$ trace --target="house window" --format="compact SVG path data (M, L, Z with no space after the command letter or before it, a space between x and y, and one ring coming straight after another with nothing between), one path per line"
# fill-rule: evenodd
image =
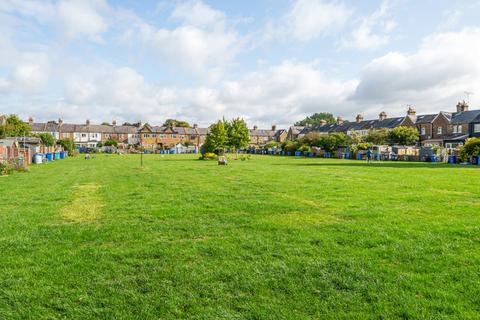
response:
M85 138L86 136L85 132L84 134L83 132L81 135L82 138Z
M438 127L437 130L437 134L441 135L443 131L442 129L444 129L442 127Z
M426 135L426 128L425 127L421 127L421 135Z
M462 133L462 127L463 126L459 125L457 127L457 133Z
M148 138L150 136L147 134L142 135L145 137L143 138Z
M177 137L176 134L172 134L172 138L176 138Z
M161 134L160 137L161 138L165 138L166 137L165 134Z
M152 137L155 138L156 138L156 134L152 134Z
M474 132L476 133L480 133L480 123L478 124L474 124Z

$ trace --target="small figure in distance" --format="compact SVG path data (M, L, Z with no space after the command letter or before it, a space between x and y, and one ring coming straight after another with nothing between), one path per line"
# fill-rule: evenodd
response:
M367 158L367 163L371 163L372 157L372 151L369 149L368 148L366 152Z

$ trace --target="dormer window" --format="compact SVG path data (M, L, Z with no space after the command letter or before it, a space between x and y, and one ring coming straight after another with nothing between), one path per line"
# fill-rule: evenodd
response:
M426 135L426 128L425 127L421 127L421 135Z

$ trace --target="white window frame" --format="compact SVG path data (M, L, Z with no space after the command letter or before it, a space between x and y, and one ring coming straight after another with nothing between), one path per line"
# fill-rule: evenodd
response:
M475 125L474 123L474 132L476 133L480 133L480 123L476 123Z
M437 134L439 135L443 134L443 127L438 127L437 130Z
M421 135L426 135L426 128L425 127L421 127Z

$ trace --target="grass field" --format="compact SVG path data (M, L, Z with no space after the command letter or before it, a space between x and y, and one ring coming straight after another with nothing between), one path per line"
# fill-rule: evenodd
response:
M88 161L78 158L32 167L30 172L0 178L0 319L131 319L469 319L480 318L480 168L416 163L385 163L370 165L357 161L256 156L252 161L232 161L229 167L218 167L215 162L197 160L190 156L145 156L145 169L139 169L139 155L117 156L110 155Z

